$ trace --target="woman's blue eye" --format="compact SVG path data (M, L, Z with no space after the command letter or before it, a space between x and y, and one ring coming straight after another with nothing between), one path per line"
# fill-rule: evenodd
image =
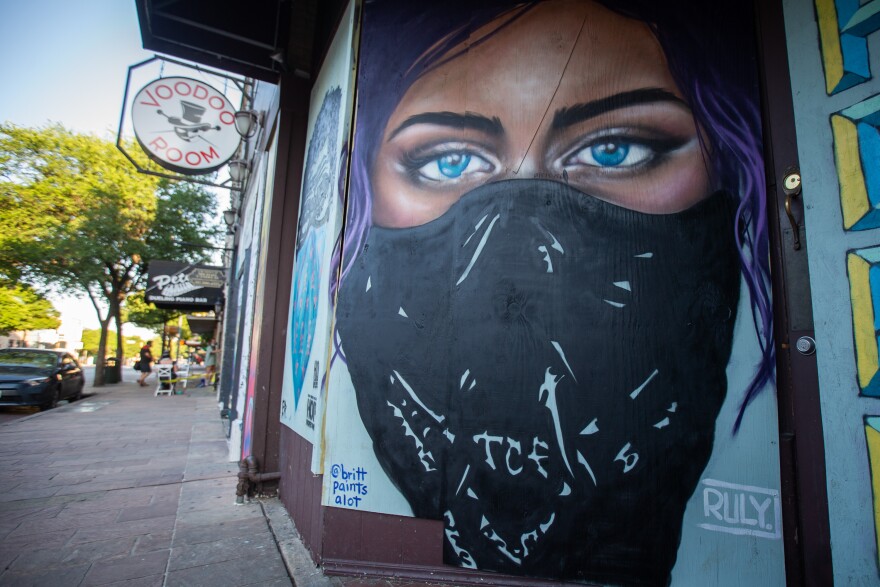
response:
M608 137L598 139L590 144L585 145L566 159L564 163L565 167L574 167L578 166L604 168L629 168L650 162L663 152L663 149L658 150L655 146L639 142L621 140L615 137Z
M437 160L437 167L439 172L444 176L450 178L458 178L467 168L471 160L471 156L466 153L453 153L445 155Z
M449 151L445 153L427 157L419 162L414 163L412 167L421 178L433 181L454 181L475 173L487 173L493 170L494 166L485 159L468 151Z
M630 150L630 145L623 143L609 142L595 145L590 148L594 160L601 166L605 167L618 166L625 160Z

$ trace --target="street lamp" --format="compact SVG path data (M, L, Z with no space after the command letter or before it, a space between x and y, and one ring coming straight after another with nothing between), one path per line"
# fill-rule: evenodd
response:
M228 170L230 178L235 182L243 182L243 181L248 170L248 164L245 160L239 159L233 159L228 164Z
M224 211L223 216L224 223L231 229L235 222L237 217L238 212L235 208L231 208Z
M253 110L239 110L234 115L234 125L237 131L242 138L247 139L253 137L256 133L260 122L258 113Z

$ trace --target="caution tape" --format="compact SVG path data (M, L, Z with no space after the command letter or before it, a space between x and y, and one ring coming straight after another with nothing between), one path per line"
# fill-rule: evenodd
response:
M191 375L184 377L174 377L167 380L173 383L197 379L208 379L204 374L194 374L196 375ZM162 378L163 381L166 381L166 379Z

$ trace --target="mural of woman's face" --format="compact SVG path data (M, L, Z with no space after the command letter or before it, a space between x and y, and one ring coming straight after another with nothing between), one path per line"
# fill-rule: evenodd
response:
M710 182L699 133L692 114L669 71L664 54L647 26L592 3L557 1L540 4L502 27L502 18L475 32L472 39L485 41L427 72L409 88L387 123L373 169L373 223L390 228L417 226L438 218L463 195L478 186L495 180L539 177L557 179L605 201L645 213L659 214L683 211L707 196ZM449 53L456 54L466 47L457 47Z
M418 517L444 520L444 562L461 566L519 574L626 584L666 584L675 561L684 511L712 452L716 419L727 392L726 375L739 292L739 263L733 231L734 199L711 183L699 126L672 77L662 49L646 25L587 2L549 1L509 12L473 33L467 45L453 48L408 88L386 123L370 168L373 225L340 286L337 310L339 332L360 415L379 463Z

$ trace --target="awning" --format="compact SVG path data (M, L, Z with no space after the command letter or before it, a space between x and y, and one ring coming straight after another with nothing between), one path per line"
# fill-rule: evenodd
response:
M287 46L292 3L287 0L255 0L248 2L233 0L135 0L144 48L175 56L254 78L276 83L283 68L283 56Z
M193 334L204 335L213 335L215 331L218 321L216 317L187 315L186 318L190 329Z

